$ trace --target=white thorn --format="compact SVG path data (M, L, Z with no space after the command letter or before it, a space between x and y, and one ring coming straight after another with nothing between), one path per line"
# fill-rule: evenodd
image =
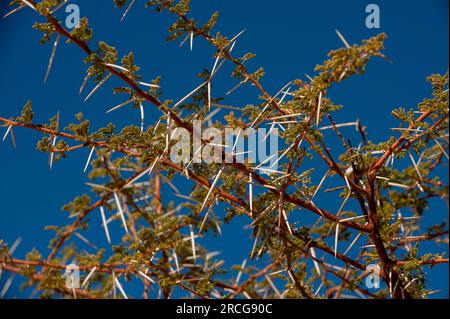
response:
M93 146L90 151L84 168L83 173L85 173L88 167L92 156L95 149L95 146Z
M127 105L133 102L133 100L128 100L112 108L105 112L105 114L107 114L122 107Z
M122 17L121 18L121 22L123 21L125 17L128 13L135 2L135 0L131 0L130 4L129 5L125 11Z
M111 241L109 231L107 224L104 210L103 206L100 206L101 217L102 219L103 226L108 243L111 244Z
M221 168L216 175L213 182L210 187L206 197L205 198L200 210L200 212L202 211L205 206L208 199L215 187L219 179L222 172L223 168Z
M49 62L45 76L44 81L44 83L46 83L52 67L54 58L59 40L60 39L60 35L59 32L56 38L54 43L49 61Z
M114 192L114 196L119 213L122 220L122 222L124 226L126 233L129 233L125 218L123 210L117 193L118 192Z
M10 132L13 125L9 125L6 131L6 132L3 137L3 141L5 141L6 138L9 133Z
M335 30L337 34L346 47L346 48L350 48L350 46L346 40L340 32L337 29Z
M2 17L3 19L6 18L11 15L21 10L26 7L26 5L22 5L20 6L16 8L15 8L9 12L7 13Z
M319 125L320 117L321 106L322 100L322 92L319 93L319 94L317 110L316 119L316 127L320 126Z
M110 72L106 77L101 80L94 88L85 99L84 102L85 102L100 88L112 75Z
M196 249L195 238L192 225L189 225L190 229L190 238L193 257L194 263L196 262Z
M118 288L119 288L119 290L125 299L128 299L128 297L123 289L123 288L118 279L115 275L114 278Z
M86 277L83 282L81 286L83 288L85 287L91 277L94 273L97 268L95 265Z

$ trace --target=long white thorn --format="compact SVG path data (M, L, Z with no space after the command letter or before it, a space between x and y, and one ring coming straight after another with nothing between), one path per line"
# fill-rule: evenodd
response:
M114 64L109 63L105 63L104 65L110 67L121 70L126 72L130 72L131 71L126 68L122 66Z
M363 234L364 233L358 233L354 240L352 242L349 246L344 253L344 255L346 255L354 245L357 241Z
M420 180L421 180L422 183L423 181L423 179L419 170L419 168L410 151L408 151L408 154L415 169L418 175Z
M91 277L94 273L97 268L95 265L86 277L83 282L81 286L83 288L85 287Z
M85 173L88 167L94 151L95 151L95 146L93 146L90 151L84 168L83 173Z
M122 22L128 13L135 2L135 0L131 0L131 1L124 13L122 17L121 18L121 22Z
M290 234L291 235L293 235L292 229L291 229L289 221L285 210L283 209L282 208L282 213L284 220L285 223L287 227Z
M52 169L52 167L54 159L54 154L53 149L50 154L49 163L49 168ZM57 138L57 136L54 136L52 142L52 147L55 147Z
M160 86L155 84L152 84L144 82L138 82L139 85L140 83L140 85L152 88L160 88Z
M100 210L103 226L108 243L111 245L111 240L108 227L106 220L105 214L103 206L100 206Z
M337 29L335 30L338 36L344 44L347 47L345 48L350 48L350 46L346 40L340 32Z
M200 213L203 210L207 202L219 179L222 173L223 169L224 168L221 168L216 175L213 182L210 187L206 197L205 198L200 210Z
M322 92L319 93L319 94L317 110L316 119L316 127L320 126L319 125L320 117L321 108L322 98Z
M190 51L193 51L193 44L194 34L192 31L190 34Z
M173 257L175 262L176 268L178 273L180 273L180 269L179 264L178 257L174 249L173 252Z
M44 83L46 83L51 70L53 64L54 58L56 51L60 39L60 35L59 32L56 38L54 43L49 61L49 62L45 76L44 81Z
M240 279L242 275L243 269L245 268L247 261L247 259L244 259L241 265L240 270L236 278L235 282L235 286L237 287L239 283Z
M100 88L112 75L110 72L107 76L100 81L88 95L85 99L84 102L85 102Z
M90 77L90 76L89 72L85 77L80 88L79 92L80 96L85 87Z
M314 198L323 184L325 180L328 176L328 175L330 172L330 170L327 170L327 171L322 178L319 184L315 190L311 198L312 199Z
M20 0L20 1L28 6L34 10L37 11L35 7L36 6L34 6L28 1L24 0Z
M16 8L15 8L9 12L7 13L2 17L3 19L6 18L11 15L21 10L26 7L26 5L22 5L20 6Z
M5 140L7 136L11 130L13 125L9 125L7 129L5 134L4 135L2 140L5 141Z
M125 292L121 284L116 276L114 276L115 281L118 288L121 293L125 299L128 299L128 297Z
M335 243L334 247L335 253L335 258L337 258L338 249L338 245L339 229L340 224L339 221L336 225L335 232Z
M148 276L146 274L139 270L138 273L144 278L150 282L150 283L155 284L155 281Z
M114 192L114 196L119 213L122 220L122 222L124 226L126 233L129 233L125 218L124 214L120 201L119 197L117 193L118 192Z
M310 250L311 256L313 257L312 261L313 259L314 266L318 275L321 276L321 271L320 267L318 263L315 259L316 259L316 255L315 251L313 247L311 247Z
M194 263L196 262L196 249L195 238L193 229L192 225L189 225L190 231L190 238L192 251L192 255Z
M192 91L189 93L174 105L173 108L175 108L177 107L194 94L205 85L209 82L207 81L205 82L204 82Z
M441 144L437 139L433 137L433 139L440 149L445 157L448 159L446 160L449 160L449 156Z
M250 212L252 219L253 217L253 181L252 174L250 171L249 176L249 198Z
M122 107L127 105L133 102L132 100L128 100L112 108L105 112L105 114L107 114Z
M212 82L208 81L207 89L208 93L208 110L212 109L211 108L211 83Z
M202 221L201 225L199 229L199 234L201 234L203 230L203 228L208 218L213 207L213 205L210 205L210 206Z
M140 101L139 105L140 109L140 114L141 126L140 128L142 133L144 130L144 108L142 103Z

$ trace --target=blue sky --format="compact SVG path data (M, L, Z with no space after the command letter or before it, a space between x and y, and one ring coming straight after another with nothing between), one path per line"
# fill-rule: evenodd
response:
M366 17L365 8L369 1L297 1L227 0L197 1L193 0L193 16L203 22L217 9L221 14L216 28L230 37L246 28L235 49L237 55L252 51L258 57L249 65L255 70L262 65L267 72L261 83L273 95L288 81L313 73L314 66L324 60L328 51L343 46L334 29L339 30L350 43L357 43L380 32L387 32L386 55L394 62L390 65L383 60L372 60L365 75L350 79L331 90L330 95L335 102L346 106L343 111L335 115L336 121L359 118L364 125L368 126L369 138L377 143L390 135L389 129L398 123L389 115L393 107L412 107L430 94L430 87L425 81L425 77L433 73L444 73L448 67L448 0L408 1L373 1L381 8L381 29L367 29L364 22ZM2 97L0 117L16 116L28 99L32 99L37 122L43 122L60 111L63 126L73 120L73 114L83 112L97 128L113 121L120 126L139 123L139 112L125 108L107 116L103 113L109 108L123 102L123 98L112 95L110 89L119 82L110 82L102 88L85 104L77 92L85 75L82 52L73 45L59 44L49 81L44 85L43 80L52 46L39 44L40 33L30 28L37 17L31 10L27 9L0 21L1 46L0 55L0 86ZM10 141L0 144L0 166L1 170L0 199L2 210L0 217L0 237L11 244L19 236L24 237L16 256L22 256L34 246L44 251L52 234L44 231L45 224L60 225L68 222L59 209L76 196L89 190L83 184L88 180L82 173L87 154L86 150L75 152L66 159L55 164L51 172L48 168L48 156L35 150L35 144L42 137L28 129L15 129L18 150L13 150ZM188 47L178 48L178 42L165 42L168 27L174 17L143 9L143 1L138 0L122 23L119 19L124 11L115 9L111 0L90 1L86 0L70 1L80 6L82 16L87 16L94 31L95 40L102 40L116 47L121 55L133 51L144 78L148 80L162 74L163 98L178 100L200 83L196 76L202 69L211 67L213 51L200 39L195 40L193 53L189 52ZM242 229L246 221L239 220L224 228L224 238L210 242L211 249L223 251L227 265L240 264L251 247L251 241ZM433 289L443 289L435 297L448 297L448 266L436 266L429 279ZM229 96L224 103L239 106L257 102L258 93L250 87ZM228 75L233 68L226 66L214 89L220 97L236 84ZM448 220L448 209L443 205L437 207L438 218ZM147 105L147 121L154 121L160 114ZM26 297L30 294L20 293L16 281L10 291L9 295ZM103 231L98 227L98 234L92 240L104 245ZM0 1L0 15L7 12L6 1ZM63 20L64 14L61 10L59 17ZM237 245L243 249L229 249ZM235 236L240 231L244 236ZM6 279L2 277L0 287Z

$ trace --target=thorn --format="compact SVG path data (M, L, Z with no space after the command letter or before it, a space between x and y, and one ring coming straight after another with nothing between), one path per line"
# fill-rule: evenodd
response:
M0 299L3 299L6 295L6 294L10 287L16 275L17 274L12 274L8 279L4 285L1 291L0 292Z
M349 246L344 253L344 255L346 255L354 245L357 241L363 234L364 233L358 233L354 240L352 242Z
M90 152L86 163L84 168L83 173L85 173L87 169L90 162L92 156L95 149L95 146L92 147Z
M25 4L31 8L35 11L37 11L35 7L29 2L26 0L20 0L21 2Z
M253 181L252 174L250 171L249 176L249 201L251 218L253 218Z
M177 255L174 249L173 251L173 255L176 266L177 272L180 273L180 269Z
M131 1L129 5L125 11L121 19L121 23L123 21L125 17L128 13L135 2L135 0L131 0Z
M112 75L110 72L107 76L98 83L85 99L84 102L85 102L100 88Z
M150 283L155 284L155 281L141 271L139 269L138 273L144 278L150 282Z
M190 35L189 33L180 44L179 47L181 48L188 39L189 39Z
M156 163L159 159L159 155L155 160L152 165L143 171L134 178L128 182L128 183L124 185L124 188L128 187L145 175L148 173L148 175L150 175Z
M319 277L320 275L321 277L321 272L320 267L317 261L316 260L316 255L315 251L313 247L311 247L310 250L311 256L313 257L312 261L313 259L314 266Z
M3 137L2 141L6 141L5 140L7 136L11 130L13 125L9 125L6 131L6 132Z
M111 241L109 231L107 224L104 210L103 206L100 206L100 211L103 225L106 237L109 244L111 245Z
M148 87L153 88L160 88L160 86L155 84L152 84L144 82L138 82L138 84Z
M218 172L215 177L213 182L210 187L206 197L205 198L200 210L200 212L202 211L205 206L208 199L215 187L215 186L217 183L223 170L223 166Z
M56 38L54 43L49 61L49 62L45 76L44 81L44 83L46 83L52 67L54 58L60 37L60 36L59 32Z
M140 128L142 133L144 130L144 110L143 106L141 102L139 102L140 112L141 126Z
M88 81L90 77L89 72L85 77L79 91L80 96L82 92Z
M238 287L240 279L242 275L243 269L245 268L247 261L247 259L244 259L241 265L240 270L236 278L234 286Z
M346 40L340 32L336 29L335 31L339 37L346 47L346 48L350 48L350 46Z
M52 150L50 154L49 163L49 167L51 171L53 163L54 157L54 151ZM54 136L53 139L52 143L52 147L55 147L57 138L57 136Z
M94 273L97 268L95 265L86 277L83 282L81 286L83 288L85 287L91 277Z
M86 244L92 247L93 249L98 250L98 247L93 244L85 237L77 232L73 232L75 233L73 234Z
M177 107L186 100L194 94L205 85L209 82L207 81L205 82L204 82L192 91L189 93L173 106L173 108L175 108Z
M322 92L319 93L319 94L317 110L316 121L316 127L320 126L319 125L320 117L321 106L322 98Z
M193 44L194 34L192 31L190 34L190 49L192 53L193 50Z
M311 198L312 199L314 198L323 184L325 180L328 176L329 172L330 174L330 169L329 171L328 169L322 178L319 184L315 190Z
M189 225L190 231L190 238L192 250L193 257L194 263L195 265L196 259L196 247L194 234L192 225Z
M213 205L210 205L210 206L202 221L201 225L199 229L199 234L201 234L203 230L203 228L206 222L213 207Z
M207 89L208 93L208 110L212 109L211 108L211 83L212 82L208 81Z
M122 107L127 105L133 102L133 100L128 100L112 108L105 112L105 114L107 114Z
M126 233L129 233L125 218L123 210L117 193L118 192L114 192L114 196L119 213L122 220L122 222L124 226Z
M22 240L22 237L18 237L15 241L11 246L8 251L9 256L10 255L14 255L13 254L17 248L20 244Z
M21 10L26 7L26 5L22 5L20 6L15 8L9 12L5 14L2 18L4 19L13 14Z
M335 253L335 258L337 258L338 248L338 241L339 231L339 227L340 223L339 222L336 224L335 233L335 243L334 247Z
M115 283L116 283L119 290L125 299L128 299L128 297L123 289L123 288L118 279L115 275L114 277Z
M432 137L433 139L440 149L445 157L447 158L448 161L449 159L449 155L448 155L443 147L435 137Z
M110 67L118 69L126 72L130 72L129 70L122 66L114 64L109 63L105 63L104 65Z
M410 151L408 149L408 154L415 169L422 183L424 182L418 167Z

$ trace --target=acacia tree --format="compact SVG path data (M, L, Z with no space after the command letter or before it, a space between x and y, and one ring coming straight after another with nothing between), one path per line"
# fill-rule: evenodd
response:
M37 146L38 150L49 153L50 164L81 149L90 150L86 168L90 167L91 193L79 196L62 208L71 219L68 225L47 227L56 233L47 256L34 249L24 259L14 258L10 245L0 242L0 270L23 275L25 286L34 286L42 297L93 298L163 297L226 298L338 298L350 295L372 298L424 298L428 295L427 276L433 265L448 263L445 253L448 237L445 221L424 229L422 221L427 218L429 202L437 198L448 200L448 187L445 176L448 172L448 73L431 75L427 79L433 90L432 95L410 110L394 109L391 114L400 122L390 139L380 143L371 142L360 122L335 123L332 116L342 108L327 97L327 90L350 77L363 74L366 66L373 58L389 59L383 54L385 33L351 46L338 32L345 46L330 52L326 61L316 67L314 76L291 81L272 97L262 85L263 69L250 71L246 62L255 57L251 52L238 58L232 51L240 34L230 38L213 30L219 14L214 13L204 25L192 19L188 0L148 1L144 7L162 12L175 21L169 28L169 40L183 39L192 46L193 38L205 40L214 50L213 67L200 73L203 83L178 102L164 98L159 88L160 77L144 83L132 52L120 58L115 48L102 41L96 42L87 18L82 18L78 26L70 31L56 17L65 0L15 0L10 3L14 13L23 8L35 11L40 20L33 27L43 33L42 44L54 39L49 71L59 42L63 40L85 53L86 75L80 93L91 83L93 88L87 98L96 92L107 80L115 82L113 93L126 96L126 101L113 109L129 104L142 112L142 123L117 129L112 123L94 132L81 113L76 114L77 121L61 129L58 114L42 125L33 121L32 101L27 103L18 117L0 117L11 139L15 128L29 128L43 135ZM210 122L215 108L230 109L227 115L212 124L219 129L232 128L240 131L267 125L284 127L278 134L283 146L278 152L278 170L262 169L254 163L236 161L236 152L224 152L225 163L177 163L171 160L169 149L177 142L172 133L178 128L194 134L193 120ZM221 230L237 216L248 219L253 235L253 247L243 264L227 269L219 256L200 245L201 237L220 236ZM245 101L246 107L225 106L212 90L212 83L225 62L235 66L232 76L237 88L251 84L258 95L259 102ZM89 217L100 213L109 245L90 253L75 244L74 237L90 242L83 234L91 225ZM78 264L83 287L68 287L63 276L66 265L73 262ZM334 210L325 210L320 200L323 192L333 194L342 204ZM161 119L152 125L144 122L144 104L161 111ZM426 241L444 244L443 253L419 253L419 246ZM111 244L108 227L122 226L123 237L119 243ZM135 1L115 0L113 4L127 13ZM330 150L327 141L332 134L339 138L342 147ZM181 194L177 182L192 185L190 194ZM343 127L352 125L359 134L348 138ZM314 169L309 169L311 161L324 177L319 180L312 177ZM367 282L375 283L377 275L382 281L379 290L368 287ZM161 189L168 186L173 190L173 195L162 196ZM314 222L308 223L303 220L304 215L315 216ZM205 147L212 142L202 138L199 148ZM131 294L125 287L133 287Z

